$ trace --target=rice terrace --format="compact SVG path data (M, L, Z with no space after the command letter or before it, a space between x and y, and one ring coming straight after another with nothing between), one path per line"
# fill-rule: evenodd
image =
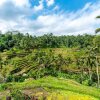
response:
M0 0L0 100L100 100L100 0Z

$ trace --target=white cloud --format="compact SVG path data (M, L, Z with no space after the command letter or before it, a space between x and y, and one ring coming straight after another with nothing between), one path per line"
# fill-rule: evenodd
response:
M40 16L35 20L31 22L29 22L29 27L27 28L32 29L34 30L31 30L31 32L38 33L38 35L40 35L44 33L52 33L50 32L57 34L55 35L59 35L64 34L62 35L72 34L77 35L75 34L91 33L91 34L94 33L95 28L99 26L100 22L100 21L95 18L99 13L100 15L100 2L99 2L95 4L86 4L84 8L73 13L64 13L52 14L43 16L43 15ZM88 5L90 6L87 6Z
M35 11L39 11L43 9L44 8L43 4L43 0L40 0L39 3L39 5L38 6L34 6L33 10Z
M48 7L54 4L56 2L53 0L46 0L47 4Z
M30 0L0 0L0 7L2 5L6 2L11 2L15 4L13 5L20 6L30 6L29 1Z
M29 0L11 0L16 6L20 6L20 7L24 6L29 7L30 5Z
M5 0L0 0L0 6L7 1Z
M53 8L54 12L55 10L59 10L59 6L57 5Z
M37 11L35 12L42 10L44 5L43 6L43 1L45 0L40 0L38 6L35 5L34 8L30 8L30 4L28 0L22 0L26 2L21 2L21 5L20 2L17 0L7 0L4 2L0 3L0 30L4 31L13 30L18 30L22 32L28 32L32 34L33 32L34 34L32 35L41 35L45 33L51 33L51 32L55 34L56 35L62 35L73 34L75 35L81 33L79 34L88 33L93 33L96 27L99 27L100 21L95 18L99 13L100 15L100 2L98 2L94 4L88 3L81 9L75 12L70 12L60 11L57 13L52 12L57 9L59 8L56 5L52 8L51 13L44 15L37 15L37 17L32 19L29 18L29 16L34 17L34 15L33 11ZM42 7L38 7L41 5L42 5ZM34 9L36 10L33 10Z
M15 1L15 4L14 1L9 0L3 3L2 4L1 6L0 4L0 20L4 20L7 21L12 20L10 21L15 21L20 18L27 16L29 16L31 14L32 10L28 7L24 6L24 3L23 6L19 5L19 6L16 6L16 3L18 5Z

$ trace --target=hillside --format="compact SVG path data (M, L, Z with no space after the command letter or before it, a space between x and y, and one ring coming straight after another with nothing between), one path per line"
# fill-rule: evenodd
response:
M54 100L54 98L58 100L73 100L75 97L75 100L99 100L100 98L100 94L99 96L100 91L96 88L88 87L89 86L84 86L72 80L60 78L56 78L49 76L47 77L46 77L36 80L29 79L24 82L20 83L15 83L17 82L4 84L1 85L1 89L0 96L2 93L10 94L8 95L13 94L11 95L15 97L13 98L17 98L18 95L21 100L23 100L22 97L23 95L19 95L18 93L20 93L17 91L20 91L21 94L24 94L24 96L26 95L30 98L34 97L41 98L38 100L42 100L43 96L44 98L45 96L46 100ZM1 96L0 97L5 96L4 94ZM10 89L11 93L9 91ZM17 100L19 99L15 99ZM8 90L8 93L7 92Z
M70 36L53 36L53 34L48 34L41 36L38 37L27 34L26 35L19 33L14 34L10 33L5 33L7 34L1 34L0 41L0 85L1 93L0 91L1 98L5 100L5 97L9 97L10 99L11 95L15 100L23 100L33 98L37 98L41 100L51 100L57 98L55 99L61 98L58 100L66 100L66 98L70 100L73 100L73 98L76 98L76 100L80 99L81 100L99 100L100 96L99 97L100 88L99 90L100 84L99 79L100 69L100 42L99 44L100 39L100 35L94 36L95 35L90 35L84 34L86 35ZM30 95L34 95L33 97Z

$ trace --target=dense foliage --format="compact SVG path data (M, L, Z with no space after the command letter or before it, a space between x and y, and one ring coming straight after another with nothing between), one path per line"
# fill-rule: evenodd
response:
M94 37L93 35L89 35L85 34L86 35L70 36L55 36L52 34L44 34L46 35L35 37L37 36L32 36L28 34L26 34L24 35L18 32L14 34L12 33L14 32L8 32L5 34L0 34L0 51L8 50L14 47L22 49L27 50L38 48L54 48L67 47L69 48L74 47L78 47L82 48L90 46L92 46L92 41Z

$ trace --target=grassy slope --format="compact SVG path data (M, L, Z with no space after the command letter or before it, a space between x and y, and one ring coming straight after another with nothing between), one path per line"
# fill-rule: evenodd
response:
M75 100L100 100L100 90L98 90L98 89L86 86L84 86L72 80L62 79L60 79L52 77L48 76L50 77L46 77L36 80L26 80L25 82L21 83L9 83L5 85L3 84L2 86L7 88L5 89L15 90L13 89L18 89L23 91L26 90L31 90L35 88L36 87L42 88L49 92L51 94L48 96L48 100L51 100L52 96L54 99L56 95L56 97L57 100L65 100L65 98L68 98L68 100L74 100L74 98L76 98ZM58 99L57 98L61 98L59 99Z

